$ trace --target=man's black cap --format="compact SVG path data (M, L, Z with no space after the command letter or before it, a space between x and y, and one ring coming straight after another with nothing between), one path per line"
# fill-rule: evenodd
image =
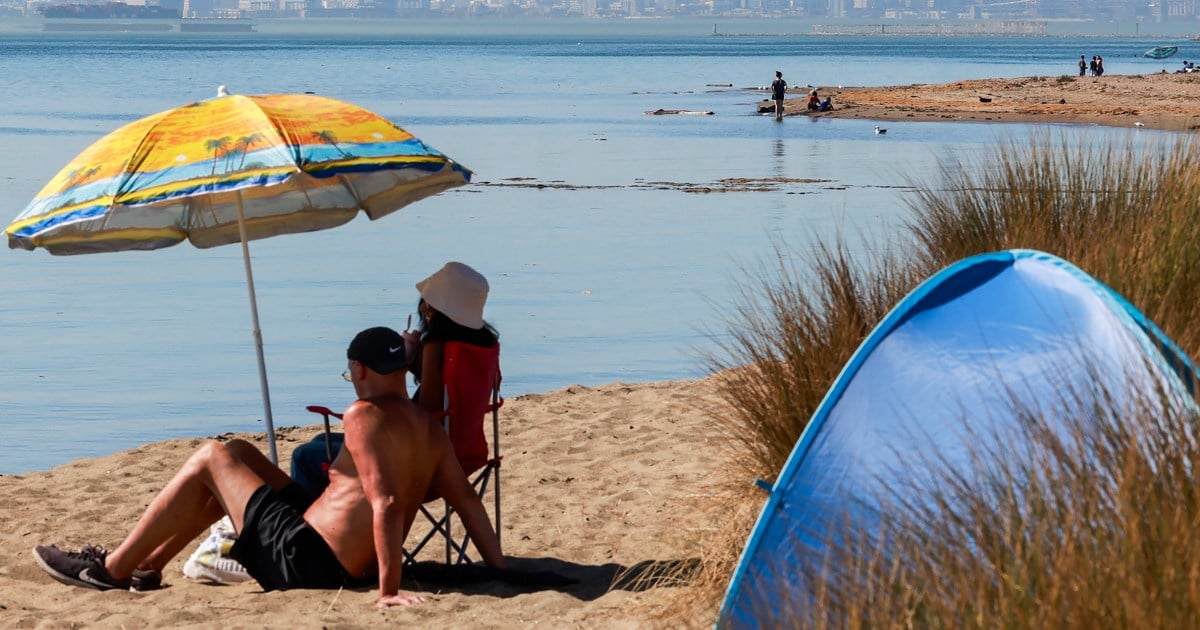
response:
M358 333L348 347L347 358L361 363L376 373L386 375L402 369L407 366L404 339L400 334L388 327L373 327Z

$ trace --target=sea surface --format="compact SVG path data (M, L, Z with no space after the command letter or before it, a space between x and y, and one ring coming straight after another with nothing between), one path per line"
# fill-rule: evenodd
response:
M744 20L720 29L757 35L712 37L712 21L652 20L521 22L261 22L258 33L239 35L41 33L34 21L0 21L0 74L7 85L0 106L0 209L5 225L70 158L109 131L141 116L213 96L221 83L236 93L313 92L354 102L385 115L475 172L474 184L430 198L374 223L362 217L337 229L252 242L251 249L275 426L315 424L307 404L346 405L354 394L341 378L347 341L363 327L381 324L402 328L418 300L413 284L452 259L472 264L492 282L486 316L501 332L506 397L568 386L700 377L723 332L737 324L730 308L777 248L792 257L840 234L860 250L899 234L912 181L936 185L940 160L977 158L1003 140L1055 133L1077 141L1126 140L1131 131L1090 126L889 122L886 137L873 134L874 121L794 118L778 122L753 110L777 68L792 83L822 86L928 83L970 78L1073 74L1079 55L1102 55L1109 75L1173 70L1200 47L1180 36L1077 35L1030 38L826 37L790 36L786 22ZM103 455L154 440L264 428L244 269L238 246L200 250L184 244L159 251L56 257L41 251L0 250L0 474L49 469L78 457ZM726 178L791 179L766 191L725 189ZM1140 52L1168 42L1182 46L1177 60L1150 61ZM712 110L713 116L647 116L658 109Z

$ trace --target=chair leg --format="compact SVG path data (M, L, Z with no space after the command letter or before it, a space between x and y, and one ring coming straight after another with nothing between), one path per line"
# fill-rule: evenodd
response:
M441 534L445 543L445 561L446 565L463 564L471 564L475 562L469 552L470 536L465 532L456 539L452 527L454 510L444 501L442 518L435 518L423 506L421 510L434 527L417 545L411 555L415 556L433 536ZM486 493L494 478L496 483L494 493L499 487L499 466L493 463L484 468L472 482L473 489L481 496ZM497 494L494 498L496 530L498 539L500 523L499 498Z
M494 496L494 509L495 533L497 541L497 545L502 551L503 547L501 543L501 537L502 525L501 521L500 476L500 469L498 464L493 471L495 476L493 492Z
M445 534L445 517L437 518L422 505L419 510L422 515L424 515L431 525L431 529L413 546L411 551L406 551L405 554L414 563L416 557L421 551L438 533Z
M433 538L440 534L447 542L447 563L448 565L456 552L460 558L465 557L469 558L466 548L466 536L461 544L454 540L451 531L449 514L444 514L439 518L434 516L428 509L422 506L420 512L427 518L432 528L412 547L411 551L405 549L404 554L406 564L416 563L416 557Z
M452 515L453 511L448 502L444 502L445 544L445 562L447 565L451 564L451 547L453 543L453 539L451 533Z

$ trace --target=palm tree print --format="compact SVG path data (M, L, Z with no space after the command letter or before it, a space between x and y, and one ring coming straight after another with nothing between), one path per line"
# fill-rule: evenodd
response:
M212 169L209 176L214 177L219 159L227 155L230 138L228 136L224 137L209 139L204 146L213 154Z
M261 133L256 132L242 137L237 140L237 146L240 150L241 156L237 169L239 171L244 168L247 155L250 147L258 143L263 137Z
M331 145L340 153L343 158L354 157L339 146L336 136L332 131L319 131L312 134L316 139Z
M76 186L93 176L102 169L98 166L94 166L86 169L72 169L67 176L67 180L63 186L64 189Z

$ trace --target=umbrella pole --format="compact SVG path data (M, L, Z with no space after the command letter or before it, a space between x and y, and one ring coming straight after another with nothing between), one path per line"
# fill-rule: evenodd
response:
M235 192L239 232L241 243L252 317L253 335L257 358L260 385L264 410L265 427L269 451L269 456L272 463L278 465L278 459L274 431L262 338L258 315L255 291L251 267L242 198L240 192Z

